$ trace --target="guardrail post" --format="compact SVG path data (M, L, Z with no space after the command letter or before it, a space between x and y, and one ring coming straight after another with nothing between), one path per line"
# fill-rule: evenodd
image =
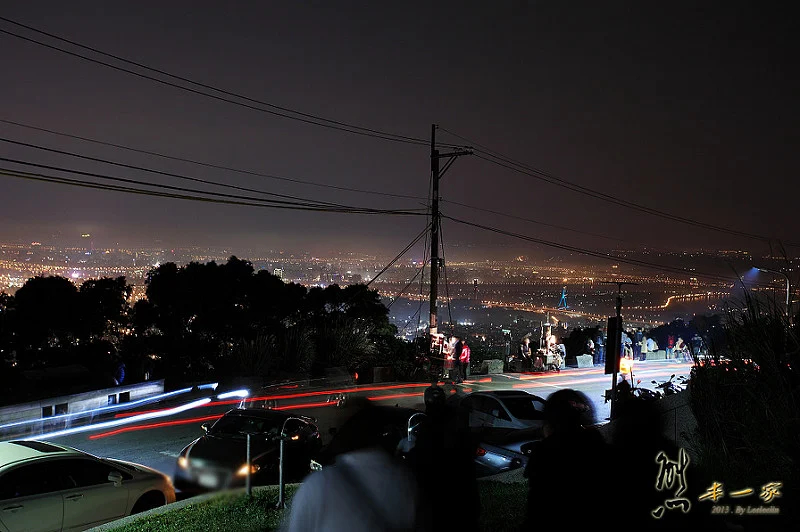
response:
M252 470L251 461L251 434L247 432L246 466L247 468L246 475L246 493L249 498L252 494L251 483L251 468Z
M284 451L286 434L282 431L280 435L279 452L279 498L275 508L282 509L285 507L285 494L284 471Z

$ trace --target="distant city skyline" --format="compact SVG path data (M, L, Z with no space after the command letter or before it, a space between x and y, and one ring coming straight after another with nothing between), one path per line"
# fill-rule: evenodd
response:
M337 251L394 256L425 228L430 175L430 127L435 122L441 152L468 145L475 153L457 159L442 180L442 234L445 257L503 258L524 255L540 258L600 250L747 250L755 256L798 252L795 205L800 189L796 174L800 84L794 73L798 36L780 7L721 2L650 5L635 1L558 3L412 2L396 6L361 2L204 5L189 2L112 4L87 1L47 6L10 0L0 18L1 67L9 82L0 85L0 178L2 182L0 241L23 242L91 233L101 246L201 246L329 254ZM425 238L407 252L410 256L425 257Z

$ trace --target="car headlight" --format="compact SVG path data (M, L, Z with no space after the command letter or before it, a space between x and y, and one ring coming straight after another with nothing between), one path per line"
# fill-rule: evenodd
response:
M179 456L178 460L177 461L178 466L182 469L188 469L189 466L189 462L186 456Z
M237 470L236 475L239 476L246 476L248 471L248 464L244 464ZM256 464L250 464L250 474L254 474L260 470L260 466Z

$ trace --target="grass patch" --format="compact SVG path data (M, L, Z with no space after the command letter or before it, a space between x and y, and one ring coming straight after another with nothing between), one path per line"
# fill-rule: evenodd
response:
M278 486L271 486L253 492L249 499L244 493L228 493L157 515L145 516L125 525L111 529L115 532L157 532L214 531L227 530L241 532L253 532L278 530L281 525L285 510L274 509L278 499ZM287 485L285 494L288 501L295 492L298 485Z
M484 480L479 482L481 504L480 525L480 530L490 530L494 532L517 531L521 530L526 514L528 483L508 483Z
M144 516L127 524L111 529L115 532L169 532L233 530L244 532L276 531L280 529L286 510L276 510L275 505L278 498L277 487L268 487L254 492L249 500L243 493L222 494L212 498L157 515ZM519 530L525 516L527 484L512 484L493 481L479 481L482 508L481 515L481 529L496 532ZM286 497L289 501L299 485L286 485Z

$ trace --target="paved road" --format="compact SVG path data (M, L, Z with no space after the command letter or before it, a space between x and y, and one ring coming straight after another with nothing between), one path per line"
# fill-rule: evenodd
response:
M209 401L202 405L171 415L154 419L135 421L129 425L94 428L80 433L46 438L101 456L106 456L140 463L172 475L178 454L184 446L202 434L200 426L204 421L215 419L238 404L238 398L220 401L208 395ZM327 439L329 428L337 426L353 412L349 407L340 408L327 401L332 392L342 391L352 396L363 395L381 404L392 404L422 408L422 395L427 384L413 383L313 388L301 387L271 390L261 395L275 401L278 408L290 410L317 418L323 437ZM603 374L603 367L581 369L568 368L558 373L534 374L507 374L473 377L463 384L444 386L450 394L482 390L521 389L546 398L552 392L562 388L576 388L587 394L595 403L598 421L608 418L610 409L603 399L604 390L610 387L611 376ZM688 375L690 364L661 361L636 362L634 373L644 387L652 380L666 380L671 374ZM148 406L147 410L173 408L187 402Z

